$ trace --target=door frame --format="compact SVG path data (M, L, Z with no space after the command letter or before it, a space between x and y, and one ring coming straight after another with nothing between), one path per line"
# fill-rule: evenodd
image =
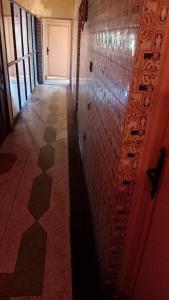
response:
M43 18L42 22L43 22L43 56L43 65L44 69L43 71L45 80L49 80L46 73L47 68L47 64L46 57L47 57L46 52L47 44L46 39L47 41L46 31L46 27L47 23L53 23L55 22L56 24L60 22L66 22L70 24L70 41L69 58L70 63L69 66L69 76L68 78L70 81L71 77L72 61L71 62L72 52L72 19L54 18L49 18L45 17L47 18ZM67 79L66 76L65 79Z
M168 104L169 94L169 86L166 78L169 78L169 54L168 50L169 38L169 31L166 43L165 50L158 83L156 96L154 100L154 105L149 125L145 139L144 148L140 158L140 162L137 174L135 190L133 196L127 232L125 249L124 250L119 279L119 292L128 299L132 299L138 276L147 241L150 228L153 217L156 204L156 200L151 200L150 192L151 190L151 186L146 173L148 168L156 167L160 151L163 145L163 141L169 118L169 108Z
M3 13L2 0L0 0L0 42L1 50L0 48L2 60L3 75L4 83L4 103L6 119L6 135L9 133L12 126L13 121L13 117L11 100L9 82L8 68L7 59L7 54L5 38L4 22L3 17Z
M2 49L2 59L4 75L6 98L6 103L7 111L9 119L9 122L12 127L13 120L13 117L12 108L10 91L9 78L8 70L7 55L6 44L5 37L5 33L3 15L3 11L2 0L0 0L0 34Z

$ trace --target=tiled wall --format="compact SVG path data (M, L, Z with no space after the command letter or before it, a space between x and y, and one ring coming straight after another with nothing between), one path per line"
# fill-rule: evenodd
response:
M107 289L116 279L116 266L112 256L116 256L116 261L120 259L117 249L118 236L121 229L121 221L115 222L119 217L124 218L122 206L115 207L115 180L118 168L120 151L125 121L126 109L131 81L133 65L136 49L141 7L142 2L134 2L132 6L130 1L116 1L102 0L94 1L89 1L89 11L88 21L85 26L81 39L80 88L78 122L79 120L79 129L80 145L91 202L97 247L98 254L100 265L102 281ZM89 64L91 60L93 67L93 71L89 73Z
M133 68L132 82L128 102L124 132L116 181L116 185L118 190L117 199L117 204L120 200L124 206L128 203L129 221L137 214L138 208L135 204L139 196L139 190L144 188L143 184L138 190L138 181L143 174L143 180L147 177L145 166L141 165L146 158L146 149L149 149L150 143L150 135L159 140L159 139L152 127L152 120L157 117L156 112L159 114L157 107L158 100L166 102L166 96L163 91L159 87L161 78L160 75L166 67L165 54L168 48L169 34L169 2L166 0L160 0L156 1L152 0L146 0L143 7L139 31L136 56L135 62ZM126 227L123 231L124 236L123 240L125 243L125 251L129 245L128 240L125 236L127 231L129 237L128 216L123 223ZM126 260L125 254L127 251L123 253L123 258L122 263L119 264L121 270L119 278L124 275L128 277L128 274L122 274L124 265L124 261L127 261L129 266L131 263L132 255ZM137 232L136 234L138 238L138 225L136 228ZM133 211L133 204L136 209L137 210ZM149 184L148 177L147 179L147 184ZM130 282L130 276L127 281ZM135 189L136 183L137 185L137 189ZM132 209L129 208L132 204ZM151 159L149 163L151 164Z
M166 25L168 18L168 4L166 0L155 1L151 0L89 0L89 13L88 20L81 35L80 72L79 107L78 115L79 129L79 139L91 204L98 256L99 260L102 282L105 289L110 289L116 287L118 280L118 275L125 243L125 239L131 202L140 154L144 144L146 129L151 119L152 106L161 60L162 49L165 45L164 41ZM89 72L89 63L93 71Z

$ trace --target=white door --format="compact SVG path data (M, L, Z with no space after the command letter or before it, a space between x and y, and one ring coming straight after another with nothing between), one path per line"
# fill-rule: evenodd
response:
M71 38L71 22L69 21L50 20L46 20L44 21L45 43L45 52L46 50L45 61L46 77L47 79L54 78L69 78L70 76L70 60Z

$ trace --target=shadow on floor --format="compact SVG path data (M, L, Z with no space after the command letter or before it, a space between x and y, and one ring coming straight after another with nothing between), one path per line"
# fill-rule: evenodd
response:
M78 143L78 135L77 124L74 117L72 101L70 95L69 89L67 90L68 96L68 123L69 161L70 183L70 203L71 215L70 222L72 255L73 295L73 300L102 300L101 292L98 268L92 223L90 211L89 202L85 181Z

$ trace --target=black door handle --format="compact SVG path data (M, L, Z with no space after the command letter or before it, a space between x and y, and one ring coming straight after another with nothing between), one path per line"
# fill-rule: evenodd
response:
M93 62L90 61L89 69L91 73L93 70Z
M160 156L158 160L156 168L151 168L147 170L147 174L150 181L152 187L151 194L151 199L153 200L155 198L158 188L162 171L164 166L166 155L166 150L164 146L160 151Z
M49 55L50 49L49 51L49 47L47 47L47 55Z

